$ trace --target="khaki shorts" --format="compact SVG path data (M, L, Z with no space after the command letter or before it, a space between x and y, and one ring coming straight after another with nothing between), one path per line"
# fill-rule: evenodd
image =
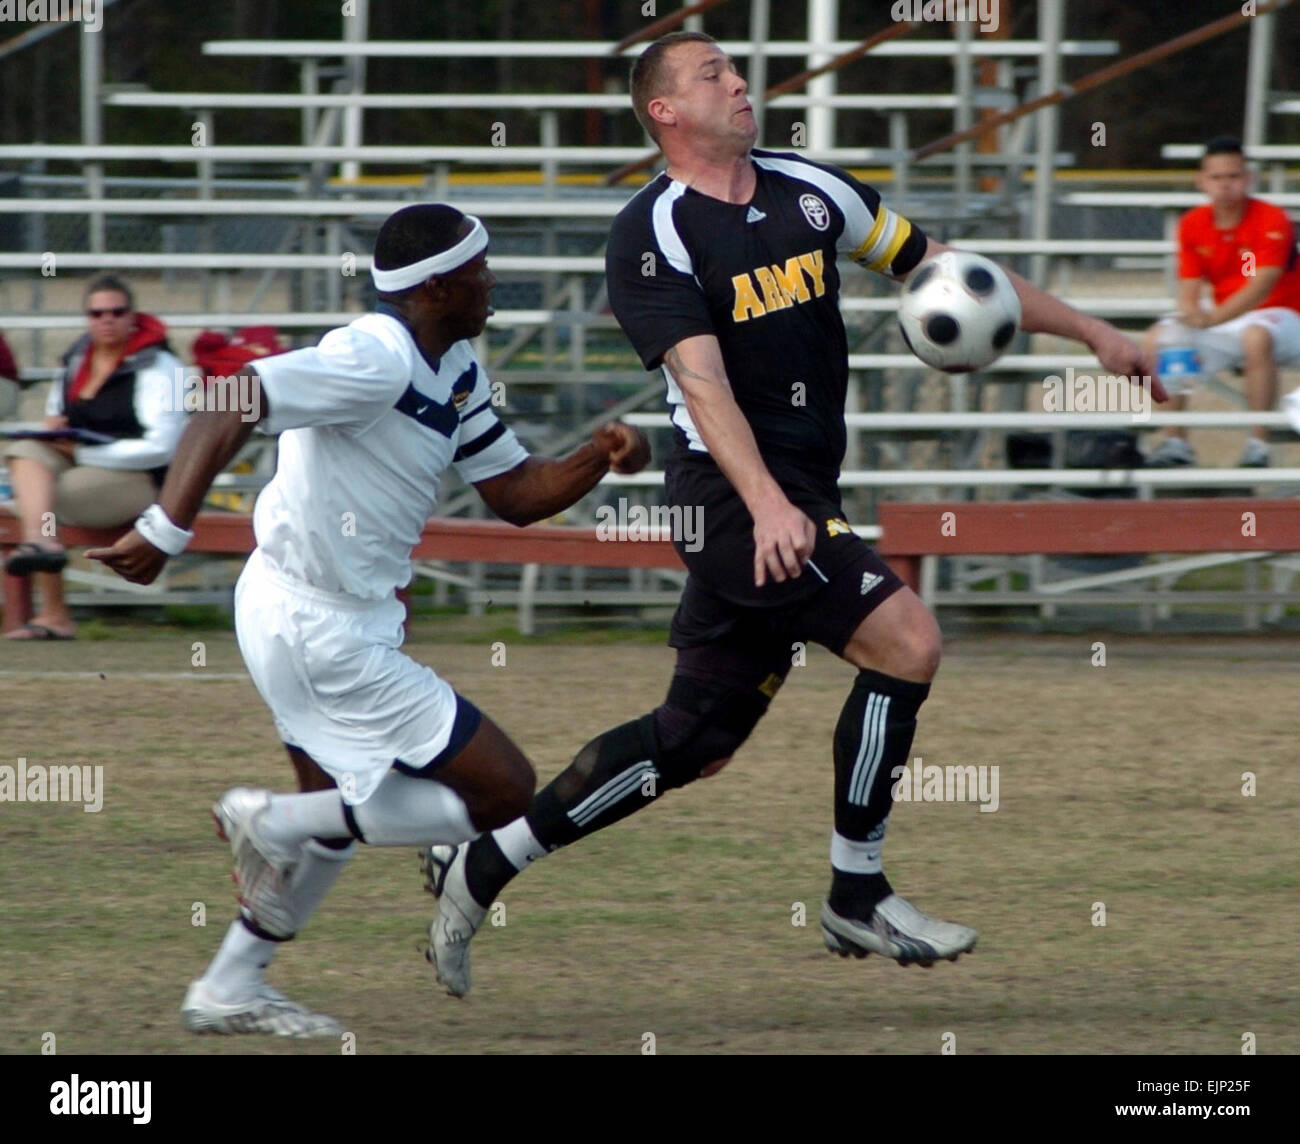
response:
M113 527L130 523L156 499L158 490L149 472L76 465L69 457L39 440L20 440L8 443L3 450L5 459L27 458L43 464L57 475L55 516L56 522L81 527Z
M1300 364L1300 313L1285 307L1271 307L1266 309L1254 310L1216 326L1199 329L1194 332L1195 345L1201 352L1206 376L1224 369L1240 369L1244 364L1246 356L1241 342L1245 331L1257 325L1268 330L1272 340L1272 353L1275 363L1284 367Z

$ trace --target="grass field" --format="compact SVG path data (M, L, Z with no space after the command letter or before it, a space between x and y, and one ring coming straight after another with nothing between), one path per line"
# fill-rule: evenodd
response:
M897 888L926 909L980 930L975 954L928 970L880 960L844 961L824 952L815 917L827 885L831 797L830 735L853 673L815 649L732 767L526 873L503 894L506 925L486 928L476 943L474 991L464 1002L444 996L416 948L431 915L412 848L361 852L303 936L282 950L268 976L282 990L340 1018L361 1052L639 1052L648 1031L660 1052L938 1053L944 1033L955 1034L957 1053L1239 1054L1243 1032L1255 1033L1259 1053L1300 1053L1300 985L1293 970L1300 939L1300 773L1295 764L1300 641L1078 637L952 641L913 748L927 763L1000 766L1000 809L982 814L974 804L928 803L898 806L889 825L885 866ZM68 804L0 803L4 920L0 930L0 1053L33 1053L52 1031L60 1053L338 1053L338 1044L191 1037L178 1026L180 997L213 953L234 910L227 852L207 818L213 796L239 782L288 789L290 770L229 633L142 630L131 637L2 649L3 763L103 765L105 802L97 815ZM604 644L507 640L507 666L491 667L488 638L436 643L419 630L411 649L497 718L549 779L590 736L659 703L671 668L671 652L644 639ZM1093 638L1106 639L1107 666L1091 666ZM192 668L195 640L205 643L206 667ZM1245 771L1257 775L1257 795L1242 796ZM807 926L792 925L796 902L806 905ZM206 926L192 925L195 902L205 905ZM1095 902L1105 903L1106 926L1093 925Z

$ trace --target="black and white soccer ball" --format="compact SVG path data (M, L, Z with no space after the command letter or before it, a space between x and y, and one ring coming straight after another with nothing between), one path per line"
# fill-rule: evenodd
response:
M920 265L904 282L898 318L904 339L910 351L928 365L954 374L987 367L1005 351L1020 326L1021 308L1019 297L1004 270L981 255L963 251L946 251Z

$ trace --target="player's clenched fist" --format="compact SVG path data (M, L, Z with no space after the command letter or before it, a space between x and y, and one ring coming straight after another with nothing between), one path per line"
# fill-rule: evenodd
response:
M118 540L112 547L88 549L85 554L88 558L100 561L130 582L148 584L155 580L167 562L168 555L149 543L133 528Z
M648 440L640 430L617 421L602 424L593 432L592 439L593 445L607 456L611 471L621 474L633 474L644 468L651 458L651 452Z

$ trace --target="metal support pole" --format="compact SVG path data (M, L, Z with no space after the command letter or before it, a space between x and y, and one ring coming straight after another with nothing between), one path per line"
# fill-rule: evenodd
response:
M807 58L806 67L810 69L820 66L832 58L831 44L835 41L838 25L838 0L809 0L807 29L809 42L827 44L827 50L811 53ZM836 122L834 109L826 106L815 106L807 109L807 145L811 148L829 148L835 146ZM809 82L807 88L808 95L815 97L833 96L837 90L837 73L832 71Z
M971 50L973 23L971 19L959 18L956 22L958 52L953 56L956 105L954 112L954 131L965 131L972 125L974 97L974 68ZM971 188L971 142L958 144L955 152L954 183L955 212L958 217L965 217ZM972 3L967 7L973 12L976 6Z
M906 214L909 187L910 149L906 113L898 110L889 114L890 149L898 153L899 157L893 163L894 184L891 197L891 205L895 210Z
M558 113L551 108L539 112L540 144L550 153L556 152L559 147ZM557 160L547 157L541 164L544 197L549 200L557 198L559 170Z
M102 143L102 128L100 94L103 66L103 41L100 31L102 20L96 23L81 21L81 96L82 144L98 146ZM103 253L105 249L105 219L102 212L93 209L89 215L89 240L91 253ZM88 199L97 200L104 196L103 167L98 163L88 163L84 169Z
M540 113L541 144L551 154L558 148L559 136L556 112L548 110ZM541 329L542 369L555 368L556 340L555 323L549 320ZM542 307L549 309L559 306L560 276L552 270L542 273ZM556 232L560 221L554 218L544 218L542 222L542 254L550 260L559 254L559 246ZM542 165L544 197L549 200L557 198L558 164L553 159L546 159Z
M1037 129L1037 155L1033 205L1033 238L1041 242L1049 238L1055 155L1059 128L1059 109L1054 103L1036 113ZM1064 0L1039 0L1039 37L1043 42L1039 73L1039 91L1044 94L1056 91L1061 84L1060 45L1064 24ZM1041 287L1046 287L1047 257L1035 254L1031 261L1031 280Z
M765 51L769 33L770 19L770 0L752 0L750 25L752 48L748 77L749 90L748 95L757 129L756 142L761 147L764 143L765 100L764 96L767 86L767 65Z
M1254 16L1251 20L1250 40L1245 103L1245 116L1242 139L1247 148L1264 143L1267 129L1268 101L1272 68L1275 16L1272 12Z
M368 37L368 0L353 0L352 6L345 6L344 27L344 40L349 43L363 43ZM358 106L350 106L344 111L343 145L353 149L362 145L363 109ZM366 85L366 60L364 56L357 55L348 58L344 64L348 80L347 87L350 93L358 95L364 93ZM341 166L340 175L345 180L354 181L360 178L361 164L355 161L346 161Z
M319 80L319 61L313 58L307 58L301 62L301 91L304 96L313 97L320 93ZM306 106L302 109L302 144L309 147L316 138L317 128L318 108Z
M214 164L210 159L200 158L196 164L197 186L197 195L200 200L212 200L214 190ZM198 124L203 145L195 148L201 156L215 141L214 115L210 109L198 112L196 120ZM210 218L200 225L200 248L211 253L215 249L217 221ZM213 275L205 272L201 278L200 296L203 307L208 310L214 306L213 289ZM225 275L219 275L220 280L228 286Z
M214 165L211 159L200 158L196 165L197 169L197 195L200 200L211 200L214 196ZM214 115L209 109L197 113L197 121L200 126L201 137L203 141L203 147L196 148L201 155L208 146L215 144L215 134Z

